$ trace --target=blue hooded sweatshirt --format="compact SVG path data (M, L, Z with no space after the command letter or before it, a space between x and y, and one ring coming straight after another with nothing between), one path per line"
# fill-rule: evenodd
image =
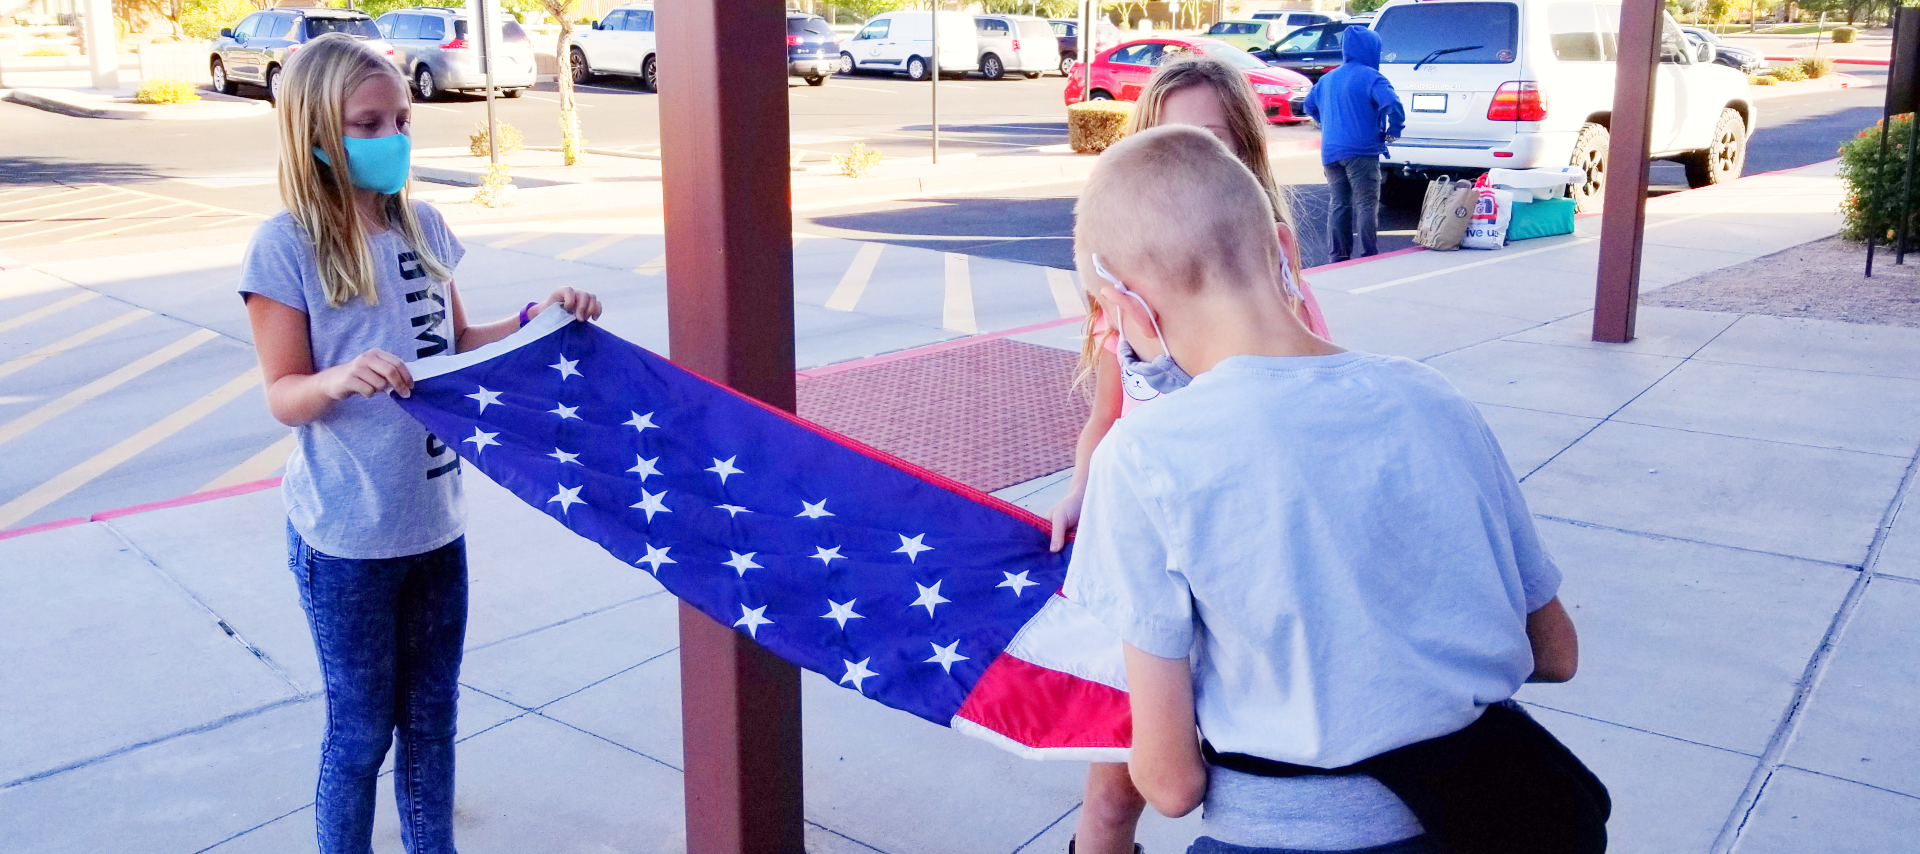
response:
M1393 85L1378 71L1381 53L1381 40L1370 28L1356 25L1345 28L1343 39L1343 64L1325 75L1315 84L1304 103L1304 112L1320 123L1322 130L1322 162L1328 165L1359 156L1384 156L1387 152L1384 136L1398 137L1404 129L1405 115Z

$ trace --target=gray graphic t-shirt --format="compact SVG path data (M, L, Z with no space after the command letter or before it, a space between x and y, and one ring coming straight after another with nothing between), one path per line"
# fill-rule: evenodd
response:
M447 544L463 534L465 516L459 461L455 451L402 411L390 395L352 396L335 404L323 418L294 429L295 445L281 486L292 526L312 548L334 557L376 559L419 554ZM450 283L430 277L395 229L370 239L377 279L377 306L357 298L337 308L328 304L305 232L283 211L259 226L242 262L240 293L260 295L306 313L315 371L346 363L376 347L408 361L454 351ZM413 203L431 249L448 268L458 263L465 251L437 211L426 203Z

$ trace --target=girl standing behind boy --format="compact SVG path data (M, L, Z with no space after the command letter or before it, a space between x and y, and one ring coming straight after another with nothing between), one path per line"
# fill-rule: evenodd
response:
M405 197L410 170L410 102L405 83L390 62L350 36L332 33L310 41L287 66L279 102L279 186L286 210L261 224L246 252L239 289L246 304L273 416L294 429L295 444L282 485L288 511L289 560L311 628L326 690L327 714L316 799L319 850L325 854L365 854L370 851L377 775L397 731L394 784L404 845L411 854L452 854L453 776L456 700L467 609L464 509L458 457L450 446L403 413L385 393L411 394L407 360L469 350L505 337L551 306L590 320L601 313L597 298L565 287L507 319L469 326L451 274L465 251L434 207Z
M1305 278L1299 277L1300 257L1289 204L1271 173L1263 119L1256 96L1242 71L1195 53L1164 63L1152 76L1135 105L1130 134L1165 124L1195 125L1212 133L1252 172L1269 201L1278 238L1285 251L1278 287L1286 291L1304 325L1322 339L1331 337ZM1090 416L1079 437L1075 457L1076 468L1066 496L1051 509L1053 551L1059 551L1078 522L1094 450L1119 417L1160 394L1147 379L1135 371L1123 371L1120 356L1122 333L1110 322L1089 285L1087 338L1080 359L1079 380L1092 383L1094 394ZM1086 792L1070 854L1127 854L1135 850L1134 833L1146 803L1131 781L1125 763L1093 763L1089 769Z

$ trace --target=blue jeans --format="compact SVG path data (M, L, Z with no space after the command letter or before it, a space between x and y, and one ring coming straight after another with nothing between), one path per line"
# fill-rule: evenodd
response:
M322 746L316 805L319 850L324 854L370 854L377 780L381 766L397 731L399 744L394 782L404 846L411 854L455 854L452 836L457 683L464 642L468 593L464 537L431 552L398 558L369 560L336 558L314 550L289 526L289 559L313 635L326 691L327 725Z
M1358 230L1361 257L1378 254L1378 212L1382 179L1377 156L1363 156L1322 165L1330 191L1330 252L1334 263L1353 258L1353 235Z
M1434 844L1429 836L1423 835L1385 845L1342 852L1310 851L1301 849L1257 848L1224 843L1209 837L1200 837L1188 848L1188 854L1439 854L1440 849Z

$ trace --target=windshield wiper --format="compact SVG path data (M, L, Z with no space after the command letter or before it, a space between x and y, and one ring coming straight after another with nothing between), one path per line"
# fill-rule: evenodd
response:
M1471 46L1459 47L1433 50L1413 66L1413 70L1417 71L1421 66L1436 59L1441 56L1455 53L1481 49L1484 45L1475 45Z

